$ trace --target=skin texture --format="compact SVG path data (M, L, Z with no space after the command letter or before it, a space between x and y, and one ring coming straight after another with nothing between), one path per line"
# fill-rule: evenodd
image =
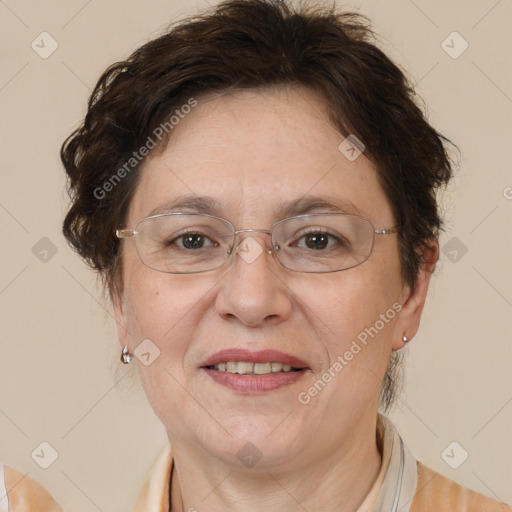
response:
M154 271L141 263L132 240L123 241L123 292L113 301L120 343L132 351L147 337L161 350L160 356L148 367L135 360L149 401L166 428L175 458L172 510L248 511L301 510L299 503L308 511L356 511L376 479L381 463L375 436L379 387L392 351L403 348L402 335L413 338L418 328L432 267L421 269L416 289L412 291L401 280L397 235L377 236L371 258L354 269L328 274L294 273L280 266L274 256L265 252L249 265L237 254L229 265L204 274L176 275ZM184 195L212 196L221 205L217 215L230 221L238 229L268 229L278 220L277 209L285 202L315 195L334 201L351 201L378 230L396 225L391 208L379 184L374 166L363 154L352 163L337 148L344 138L330 125L323 100L305 88L281 87L198 98L198 105L174 128L168 146L148 157L125 224L130 228L161 204ZM279 350L307 361L310 370L295 383L261 395L242 395L215 382L200 367L208 356L227 348ZM397 301L403 308L308 405L302 405L296 398L326 372L364 328L372 325ZM236 455L249 441L262 456L254 467L245 467ZM253 234L260 245L269 249L270 238L267 234ZM437 260L437 246L429 259Z

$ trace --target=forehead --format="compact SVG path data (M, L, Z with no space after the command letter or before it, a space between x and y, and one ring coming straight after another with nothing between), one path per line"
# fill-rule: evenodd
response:
M280 87L275 89L249 90L223 95L211 95L196 98L198 104L174 126L166 147L160 152L148 156L142 170L142 175L130 207L129 221L133 223L152 214L164 212L183 198L208 197L215 208L214 213L239 223L247 221L275 222L283 211L283 205L297 204L324 200L345 209L349 206L354 210L346 212L362 215L379 224L393 221L390 206L379 184L374 166L363 154L354 160L348 158L339 148L345 137L335 130L329 119L326 105L319 96L305 88Z

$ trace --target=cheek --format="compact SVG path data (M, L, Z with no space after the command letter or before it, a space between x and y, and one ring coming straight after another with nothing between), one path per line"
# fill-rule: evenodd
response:
M198 326L209 318L215 281L206 277L199 279L195 276L179 276L157 272L135 262L131 268L127 266L124 299L129 340L132 351L143 340L148 339L158 347L160 354L155 368L161 366L174 374L179 382L183 382L194 367L192 357ZM154 370L140 365L141 373Z
M370 267L366 267L362 265L344 273L340 273L334 277L326 278L324 283L316 283L316 294L311 288L309 293L302 295L309 297L307 304L308 308L312 313L311 318L323 331L332 343L332 348L343 348L348 340L353 339L366 328L378 322L383 314L387 317L384 328L379 324L379 330L385 331L393 322L394 315L385 315L397 300L399 289L396 284L399 277L388 271L372 272Z
M135 261L126 265L123 306L127 331L128 343L135 358L139 374L149 399L153 404L152 390L167 386L169 377L165 370L176 374L182 362L188 341L183 335L181 321L186 318L183 300L176 300L176 295L180 290L173 291L167 282L167 277L152 270ZM173 343L165 342L171 338Z
M198 315L204 315L202 299L205 295L204 284L200 291L195 285L174 276L168 276L134 266L126 283L125 290L125 302L127 317L128 334L131 346L135 351L141 342L146 343L150 340L149 351L159 354L146 365L143 357L135 360L141 382L151 406L165 426L172 426L173 430L184 435L185 431L181 432L181 423L191 426L195 423L193 405L187 392L187 371L186 367L187 355L190 348ZM181 411L181 418L188 418L176 424L176 411Z
M328 355L328 362L323 370L325 379L330 379L328 372L336 383L331 389L332 394L330 399L341 405L355 407L376 397L390 357L394 323L396 319L400 286L399 268L377 258L347 272L328 277L323 283L316 283L316 294L311 287L306 310L310 312L310 322L314 322L319 340Z

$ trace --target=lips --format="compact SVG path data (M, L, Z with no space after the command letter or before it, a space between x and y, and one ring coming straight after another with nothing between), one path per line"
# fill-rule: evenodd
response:
M295 383L308 372L309 367L306 362L294 356L273 350L253 351L237 349L228 349L217 352L202 363L201 368L216 382L238 393L247 395L262 394Z

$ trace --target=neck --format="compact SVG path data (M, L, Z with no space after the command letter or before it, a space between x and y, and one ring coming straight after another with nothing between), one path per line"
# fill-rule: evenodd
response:
M173 446L175 464L171 484L171 512L197 511L226 512L243 510L248 512L257 511L275 512L285 510L306 510L310 512L356 512L370 491L378 475L381 464L381 455L376 434L377 425L375 420L364 425L358 425L347 438L342 439L337 449L309 461L293 461L293 470L286 468L264 468L241 471L239 467L229 466L215 459L205 459L204 454L200 455L179 444Z

